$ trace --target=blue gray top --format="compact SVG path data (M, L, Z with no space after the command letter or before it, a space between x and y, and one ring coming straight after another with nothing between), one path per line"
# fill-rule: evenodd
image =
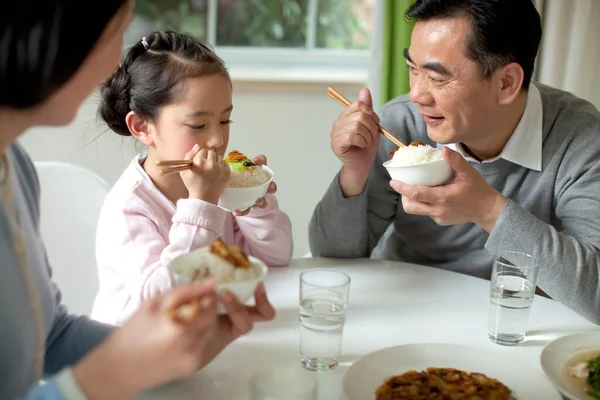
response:
M12 189L4 183L0 185L0 193L10 197L14 206L13 210L26 251L26 265L19 265L16 249L16 241L11 233L10 220L11 214L6 201L0 203L0 399L77 399L85 398L72 376L70 366L74 364L107 336L111 328L82 316L70 315L61 303L61 293L51 279L51 270L39 229L39 205L40 189L33 163L19 145L13 144L7 152L8 164L2 173L9 172ZM45 341L45 356L43 366L43 378L46 383L40 385L36 382L35 361L39 343L31 297L28 291L25 271L29 273L39 298Z

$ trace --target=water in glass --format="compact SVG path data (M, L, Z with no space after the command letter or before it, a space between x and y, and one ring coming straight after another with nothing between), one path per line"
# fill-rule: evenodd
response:
M334 298L320 297L322 298L307 298L302 300L300 304L299 316L300 328L300 351L302 358L302 362L305 368L318 371L330 370L338 366L338 358L341 352L342 338L343 329L345 321L345 311L346 305L338 299Z
M502 275L498 275L492 284L490 300L490 314L488 332L491 340L500 344L509 345L514 345L523 341L525 336L529 314L534 295L535 288L530 281L520 276Z

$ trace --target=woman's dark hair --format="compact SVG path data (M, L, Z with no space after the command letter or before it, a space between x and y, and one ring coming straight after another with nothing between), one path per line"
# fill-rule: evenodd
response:
M83 63L109 23L122 7L127 4L129 0L74 1L64 0L19 0L1 8L0 15L0 105L20 109L30 108L42 103L71 78Z
M464 16L471 22L472 31L467 43L466 52L468 57L478 64L482 78L489 78L499 68L511 62L516 62L523 68L524 74L522 88L527 89L532 78L535 60L537 55L542 35L541 18L532 0L417 0L406 12L406 17L417 22L438 19L459 17Z
M126 115L131 111L148 120L153 120L157 117L161 107L173 103L184 87L185 78L219 74L229 79L229 75L223 61L208 47L189 35L169 31L167 32L155 32L131 47L125 55L119 68L101 87L101 102L98 115L107 123L108 127L118 134L126 136L131 135L125 121Z

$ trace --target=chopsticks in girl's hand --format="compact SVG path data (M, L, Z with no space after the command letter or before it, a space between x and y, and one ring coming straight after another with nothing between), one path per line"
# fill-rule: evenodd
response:
M171 160L169 161L156 161L157 166L163 166L168 168L164 168L160 170L161 175L165 175L173 173L177 173L189 169L191 169L192 165L192 160Z
M352 103L345 97L335 89L331 87L328 87L328 95L345 107L349 107ZM381 134L382 134L389 140L399 147L405 147L407 146L394 136L388 131L380 125L378 125L379 130Z

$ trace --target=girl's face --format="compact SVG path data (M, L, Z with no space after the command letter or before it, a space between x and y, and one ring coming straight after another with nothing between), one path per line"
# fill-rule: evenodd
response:
M183 90L176 102L162 108L155 123L149 125L149 135L151 139L149 149L156 159L167 160L183 159L196 143L202 148L213 148L219 155L224 155L228 145L230 130L230 117L233 109L231 84L227 78L218 74L206 76L187 78L184 83Z

